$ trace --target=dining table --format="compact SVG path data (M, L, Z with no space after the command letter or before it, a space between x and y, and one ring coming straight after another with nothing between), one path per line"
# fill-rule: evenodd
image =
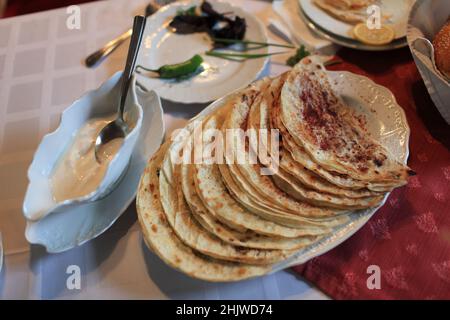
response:
M345 70L366 76L391 90L400 106L404 108L411 130L409 166L417 173L406 186L392 193L385 204L365 226L349 239L331 251L302 265L257 278L231 283L212 283L191 278L169 267L145 246L137 217L135 202L131 204L114 224L102 234L86 243L61 253L48 253L44 247L29 243L25 237L26 220L21 210L28 182L27 171L41 138L58 127L61 112L87 91L94 89L124 67L128 45L122 45L96 68L87 68L83 62L86 56L129 28L134 16L143 12L149 0L106 0L79 4L81 28L67 28L67 7L0 19L0 238L4 251L3 265L0 272L0 299L355 299L450 298L450 129L435 107L418 72L408 47L384 52L367 52L331 45L326 54L335 53L340 63L330 66L331 70ZM185 104L162 100L166 137L206 107L205 103ZM271 1L257 0L226 0L257 16L267 28L272 19L280 19ZM260 76L276 76L290 69L281 58L272 58ZM380 267L382 288L378 290L366 285L370 274L369 266ZM75 288L68 285L69 266L78 266L81 272L81 284ZM284 41L279 35L267 30L270 41Z

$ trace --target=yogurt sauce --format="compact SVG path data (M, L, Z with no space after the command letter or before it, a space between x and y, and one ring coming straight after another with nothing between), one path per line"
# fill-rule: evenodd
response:
M101 163L98 163L95 157L95 140L101 130L106 124L115 119L115 115L105 118L97 118L89 120L84 126L80 128L71 144L61 157L52 173L50 182L53 196L53 199L57 202L81 197L89 194L97 189L104 177L110 162L121 146L124 139L114 139L102 148Z

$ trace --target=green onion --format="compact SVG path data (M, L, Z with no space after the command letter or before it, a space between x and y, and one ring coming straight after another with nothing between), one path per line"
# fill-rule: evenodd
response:
M230 47L226 48L229 50L236 51L246 51L257 50L262 48L266 48L268 46L264 45L258 45L250 47L249 47L246 45L245 44L244 50L238 50L240 49L235 50L235 49Z
M296 47L292 45L280 44L276 43L262 42L246 40L229 39L221 38L213 38L211 39L215 42L231 44L251 44L260 45L264 47L266 46L270 46L288 48L295 49Z
M204 53L207 55L222 58L244 58L241 60L259 58L271 56L279 54L283 54L287 52L283 52L270 53L262 54L257 54L237 53L219 52L215 51L208 51Z

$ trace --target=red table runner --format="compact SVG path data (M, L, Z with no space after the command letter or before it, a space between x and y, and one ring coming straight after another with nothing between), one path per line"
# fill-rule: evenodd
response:
M79 4L96 0L32 0L34 1L26 0L8 0L7 6L5 11L3 15L4 18L9 17L47 10L68 6L74 4Z
M411 178L408 185L393 192L385 204L360 231L335 249L302 265L293 268L296 272L335 299L450 299L450 128L441 117L429 96L408 48L389 52L374 53L343 49L337 55L345 62L329 69L344 70L367 76L377 83L390 89L406 113L411 131L409 165L418 175ZM371 264L380 267L381 289L368 289L367 280L373 272L368 273L367 269Z

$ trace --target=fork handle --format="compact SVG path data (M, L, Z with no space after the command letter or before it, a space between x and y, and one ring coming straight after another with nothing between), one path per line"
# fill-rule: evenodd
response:
M90 68L91 68L97 65L98 63L102 61L108 56L124 42L130 37L132 33L132 29L130 29L125 32L116 38L107 43L105 46L91 54L85 60L85 65Z

